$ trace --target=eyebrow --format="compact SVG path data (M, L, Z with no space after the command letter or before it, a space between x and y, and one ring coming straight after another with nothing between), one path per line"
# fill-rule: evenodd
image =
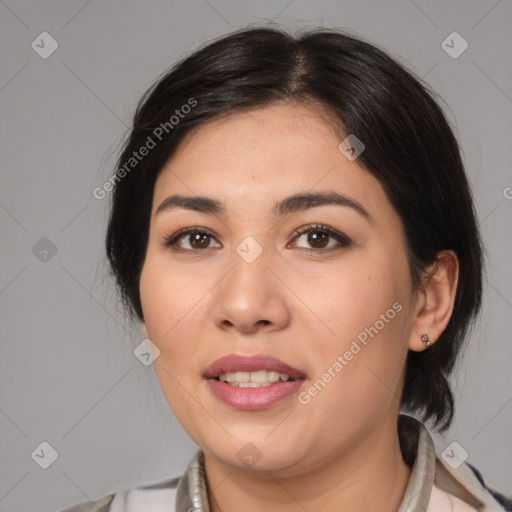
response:
M333 191L328 192L306 193L300 193L289 196L275 203L272 209L273 216L282 217L292 212L303 211L315 207L327 205L333 205L351 208L366 218L369 222L373 223L373 219L370 215L359 202L346 196ZM216 199L204 196L193 196L173 195L166 198L158 207L155 216L164 211L169 211L178 208L182 208L200 212L201 213L226 215L226 208L224 204Z

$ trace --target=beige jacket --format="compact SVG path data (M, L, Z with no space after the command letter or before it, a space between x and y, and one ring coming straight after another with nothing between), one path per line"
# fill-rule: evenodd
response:
M486 487L477 470L473 470L467 463L463 463L455 469L442 458L436 455L433 439L424 425L413 417L400 414L401 423L417 433L416 454L407 453L403 460L414 459L408 484L398 512L501 512L512 509L512 505L505 503L508 499ZM159 483L127 489L121 492L111 494L96 502L83 502L60 512L209 512L204 465L204 453L199 449L192 459L183 475Z

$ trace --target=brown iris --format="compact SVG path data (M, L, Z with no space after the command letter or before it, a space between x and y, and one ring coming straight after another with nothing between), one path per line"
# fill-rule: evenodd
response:
M209 234L203 233L196 233L192 235L190 235L190 240L191 246L198 249L207 248L209 244L210 240L209 241L210 236ZM203 239L203 243L200 242L201 236ZM194 244L199 241L199 242L198 246L194 245Z
M307 239L309 244L310 244L314 247L318 248L322 248L326 246L328 242L329 233L324 233L320 231L313 231L308 234L308 235ZM320 243L320 245L314 245L317 244Z

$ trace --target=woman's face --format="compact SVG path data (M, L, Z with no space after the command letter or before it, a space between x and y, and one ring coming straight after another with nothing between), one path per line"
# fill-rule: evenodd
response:
M402 224L377 179L345 156L350 153L337 148L347 135L335 132L318 111L305 105L280 104L212 121L190 133L159 175L155 185L148 246L140 282L140 291L147 335L161 352L153 364L166 401L186 431L208 456L230 467L300 474L340 456L386 427L395 430L405 362L414 312ZM270 356L299 371L293 382L284 375L268 386L284 368L262 359L251 366L233 357L230 366L212 364L221 357L234 356ZM300 200L277 205L293 195L321 193L344 198L341 203ZM215 201L220 210L205 202L171 204L157 212L164 200L176 194L197 201L199 196ZM221 372L224 379L265 381L263 387L241 387L212 378ZM195 228L166 245L182 228Z

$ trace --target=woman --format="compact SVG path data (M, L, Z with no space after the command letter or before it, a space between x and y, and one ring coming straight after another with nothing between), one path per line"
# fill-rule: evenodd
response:
M442 456L435 453L432 437L423 422L445 431L453 418L454 405L448 379L480 306L482 287L482 251L475 213L457 142L442 112L425 85L378 48L335 30L314 30L294 37L281 30L254 28L236 32L211 43L177 64L151 88L140 102L129 137L109 186L115 188L106 241L107 254L127 310L142 323L157 377L170 408L199 449L182 476L150 486L134 488L67 509L71 511L238 511L273 510L415 512L512 510L510 500L486 486L479 472L466 462L460 447L452 447Z

